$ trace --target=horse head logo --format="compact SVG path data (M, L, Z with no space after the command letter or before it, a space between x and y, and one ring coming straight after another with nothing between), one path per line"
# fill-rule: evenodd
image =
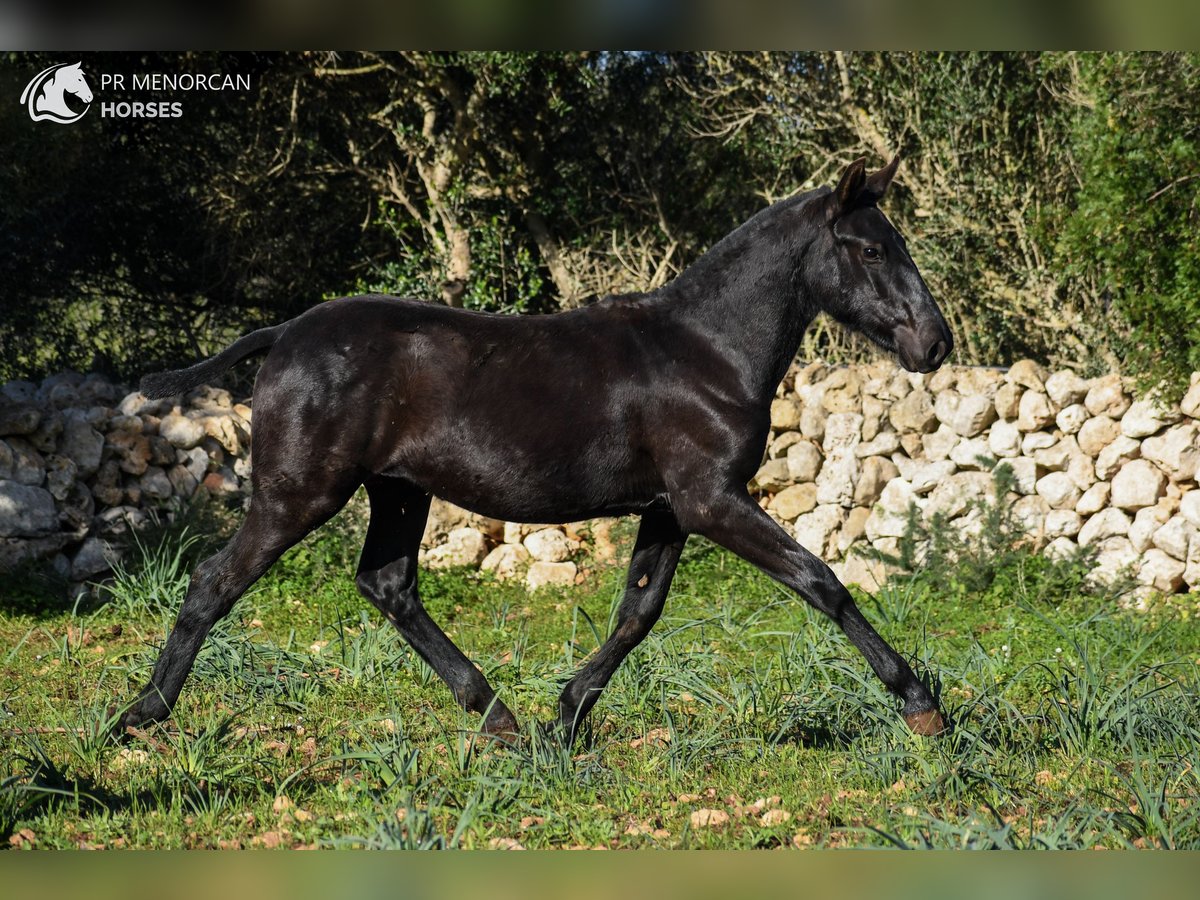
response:
M93 99L93 95L81 69L81 63L59 64L46 68L30 81L23 91L21 99L33 121L48 120L62 125L78 121L87 112ZM76 113L67 104L65 94L72 94L86 104L80 112Z

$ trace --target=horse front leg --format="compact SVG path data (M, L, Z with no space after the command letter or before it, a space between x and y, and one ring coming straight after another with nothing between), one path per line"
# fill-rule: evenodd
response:
M569 745L573 742L580 724L597 701L600 694L627 655L644 639L661 614L672 579L686 539L673 515L669 512L653 511L643 515L636 540L616 627L597 653L564 688L559 701L559 726Z
M904 701L902 714L911 731L921 735L932 736L945 731L944 721L930 692L918 679L906 661L883 639L863 616L847 589L840 582L827 564L803 547L761 509L744 490L729 490L711 501L699 504L686 516L683 508L677 511L688 530L700 533L755 565L761 570L798 593L812 606L833 619L863 655L881 681Z

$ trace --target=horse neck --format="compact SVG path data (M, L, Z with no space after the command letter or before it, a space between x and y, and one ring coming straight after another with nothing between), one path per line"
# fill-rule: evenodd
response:
M664 289L682 324L701 331L707 345L731 364L731 371L739 373L737 389L746 403L768 406L797 351L803 334L816 313L803 289L800 274L805 253L815 234L815 226L806 232L808 217L792 215L780 222L782 211L771 208L723 240Z

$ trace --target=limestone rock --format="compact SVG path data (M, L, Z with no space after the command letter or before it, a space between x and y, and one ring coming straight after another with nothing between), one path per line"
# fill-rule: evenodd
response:
M1059 536L1050 541L1043 551L1043 554L1048 558L1054 560L1061 560L1071 558L1079 551L1079 547L1076 542L1065 536Z
M953 429L943 423L936 431L921 436L926 459L933 461L945 460L950 456L951 452L960 442L961 438Z
M900 440L895 431L879 431L872 440L865 440L855 448L855 454L860 458L872 456L889 456L897 451L900 447Z
M1077 443L1075 449L1068 458L1067 466L1065 471L1082 491L1088 490L1096 483L1097 479L1094 462L1088 455L1079 450Z
M528 590L533 591L543 587L552 586L569 586L575 583L578 571L574 562L557 562L535 561L530 566L526 575L526 586Z
M1100 452L1096 459L1095 469L1097 477L1103 480L1109 480L1124 464L1140 456L1140 443L1134 439L1121 435L1116 438Z
M1050 375L1045 382L1045 390L1048 395L1059 407L1068 407L1074 404L1080 404L1086 396L1088 389L1088 382L1069 370L1063 370Z
M1065 434L1073 435L1079 432L1090 417L1085 407L1081 404L1075 404L1064 407L1060 410L1055 419L1056 426Z
M820 451L816 445L810 441L802 439L788 447L786 455L786 463L789 479L796 482L810 482L814 481L821 468L822 458Z
M854 413L834 413L827 418L823 448L825 458L816 480L818 504L836 504L848 507L852 505L855 481L858 477L859 465L855 450L861 440L862 415Z
M870 509L860 506L850 510L838 534L837 549L840 554L846 554L850 547L864 537L866 522L870 515Z
M954 447L950 454L950 459L961 469L975 470L989 468L992 455L988 441L982 437L977 437L962 441Z
M528 535L524 540L524 545L534 560L549 562L561 562L569 559L573 551L578 549L578 542L570 541L559 528L547 528Z
M842 522L844 513L839 505L821 505L799 517L793 525L793 533L797 541L816 556L824 558L832 555L836 545L831 546L831 539Z
M1112 505L1121 509L1131 510L1154 505L1165 492L1167 480L1165 476L1156 466L1144 459L1134 459L1124 464L1112 479L1111 500Z
M1091 457L1096 458L1104 448L1120 435L1120 426L1118 422L1106 416L1097 416L1084 422L1077 434L1077 440L1081 449Z
M170 498L172 494L172 485L166 473L162 468L156 466L147 468L146 472L139 478L139 486L145 496L153 500L164 501Z
M1082 526L1082 517L1073 510L1065 509L1052 509L1047 515L1045 521L1045 534L1047 538L1072 537L1078 534Z
M61 501L65 500L78 475L78 468L75 462L68 457L53 454L46 457L46 486L55 500Z
M768 453L768 458L774 459L785 457L789 448L803 439L802 435L795 431L789 431L781 434L770 442Z
M1082 516L1092 516L1109 505L1109 495L1111 491L1111 486L1108 481L1098 481L1093 485L1087 488L1079 499L1079 503L1075 503L1075 511Z
M1078 453L1078 447L1073 437L1067 436L1048 447L1036 450L1031 455L1037 465L1045 470L1059 472L1065 470L1072 453Z
M1045 519L1050 510L1048 505L1043 498L1035 494L1020 497L1012 504L1011 511L1014 524L1024 532L1031 534L1040 534L1044 529Z
M936 418L945 428L950 428L957 410L963 399L959 393L951 389L934 389L934 410ZM938 378L937 373L932 378Z
M239 492L239 483L233 471L228 466L220 466L214 471L208 473L201 482L203 487L213 494L233 494Z
M1111 537L1100 543L1093 570L1088 576L1092 580L1101 583L1110 583L1129 574L1130 570L1139 563L1139 555L1126 537Z
M825 428L825 424L828 414L822 406L805 404L801 412L799 426L801 434L810 440L819 442L823 440Z
M979 435L998 418L995 407L991 399L981 394L962 396L948 423L959 435L970 438Z
M1139 509L1134 516L1128 535L1129 540L1136 551L1142 553L1150 547L1153 535L1158 530L1167 522L1171 515L1170 511L1157 504Z
M1005 375L1005 380L1009 383L1020 385L1035 391L1045 392L1046 371L1042 366L1030 359L1022 359L1011 366Z
M1152 541L1153 545L1173 557L1180 560L1186 560L1189 543L1198 532L1197 528L1181 515L1175 514L1153 534Z
M915 468L911 477L912 489L918 495L927 493L955 472L957 468L954 463L948 460L918 464Z
M800 426L800 409L794 400L783 398L772 400L770 411L770 420L772 429L779 431L792 431Z
M774 459L767 462L757 471L750 484L750 491L777 492L792 483L788 461L784 459Z
M1036 492L1037 470L1036 463L1030 458L1024 456L1009 460L1005 460L1005 464L1009 467L1013 478L1013 487L1016 492L1022 495L1031 495Z
M27 435L34 433L38 428L43 414L37 407L30 404L0 401L0 436Z
M769 508L782 520L788 522L794 521L797 517L812 510L816 506L817 486L809 481L785 488L773 497Z
M1141 438L1155 434L1181 418L1179 413L1161 406L1149 399L1142 399L1132 403L1120 420L1121 434L1131 438Z
M1059 441L1053 433L1045 431L1034 431L1023 435L1021 443L1021 451L1023 455L1031 457L1038 451L1051 447Z
M1007 421L1015 420L1019 413L1019 402L1024 391L1021 386L1011 383L1005 383L997 391L994 397L994 405L1000 419Z
M488 553L484 536L474 528L460 527L449 532L446 543L429 550L425 557L426 564L431 568L437 569L467 566L477 566Z
M121 487L121 475L117 463L110 458L102 464L91 485L91 491L97 504L110 507L120 504L123 494Z
M1091 516L1081 527L1078 537L1078 543L1082 546L1086 546L1115 537L1126 538L1132 522L1125 513L1115 507L1108 507Z
M911 483L902 478L894 478L885 486L878 502L867 521L865 531L868 538L873 544L881 538L903 536L907 527L909 505L916 505L919 510L923 504L913 490Z
M1184 583L1185 563L1173 558L1161 550L1153 548L1144 552L1137 578L1140 582L1165 593L1171 593L1180 589Z
M65 420L63 414L55 410L49 410L44 413L40 425L36 431L26 436L27 441L42 453L53 453L57 448L64 428Z
M864 441L874 440L879 433L885 419L886 407L882 400L875 396L865 394L862 399L862 414L864 418L862 437Z
M468 512L440 498L434 497L431 502L424 533L422 540L422 546L429 547L443 543L451 532L466 525L468 518ZM203 481L205 476L201 475L199 480Z
M988 446L992 455L997 458L1010 458L1020 455L1021 449L1021 433L1015 423L1002 420L994 423L991 427L988 438Z
M1113 419L1119 419L1128 409L1131 402L1129 397L1125 394L1120 376L1113 374L1093 380L1084 399L1085 408L1094 416L1106 416Z
M926 514L939 513L948 519L953 519L965 513L972 503L985 500L991 496L994 482L990 473L982 472L959 472L950 476L935 487L928 497L925 509Z
M861 382L855 367L844 367L834 371L827 380L821 402L824 409L831 414L842 413L860 413L862 409L860 394Z
M870 507L878 500L885 485L899 474L897 467L889 460L883 457L873 456L864 459L854 488L853 499L855 506Z
M1181 411L1186 415L1193 418L1200 418L1200 379L1194 379L1182 400L1180 406Z
M1036 481L1036 493L1043 498L1051 509L1058 510L1073 510L1082 493L1065 472L1053 471Z
M1148 437L1141 444L1141 457L1154 462L1168 473L1172 481L1190 481L1195 479L1200 463L1200 426L1193 422L1172 426L1159 435Z
M836 572L841 581L847 585L855 585L870 593L876 593L886 580L888 576L888 567L879 560L869 558L861 554L851 552Z
M1194 589L1200 586L1200 535L1194 535L1189 542L1187 558L1185 562L1184 580L1187 585Z
M70 568L70 578L74 581L81 581L92 578L109 570L115 558L115 553L112 547L101 538L91 537L85 540L71 561Z
M178 464L167 470L167 475L173 493L186 499L190 498L195 492L199 484L199 480L195 478L187 467Z
M889 414L889 419L896 430L902 433L907 432L924 433L934 431L937 427L938 422L929 393L923 389L915 389L904 398L893 404Z
M1047 395L1035 390L1029 390L1022 395L1018 409L1017 428L1023 432L1031 432L1038 431L1054 420L1055 409Z
M176 413L171 413L161 420L159 426L159 434L175 447L185 450L191 449L198 446L206 435L205 427L199 420Z
M1194 489L1184 493L1180 501L1179 512L1189 523L1200 530L1200 489Z
M104 443L104 438L78 410L69 410L64 416L64 424L59 453L74 460L78 469L79 477L86 478L96 473L101 462Z
M500 544L491 551L483 560L480 566L481 570L491 572L500 580L508 580L518 577L530 559L530 554L522 544Z
M41 487L26 485L10 480L0 481L0 537L38 537L56 531L58 526L58 517L52 495Z

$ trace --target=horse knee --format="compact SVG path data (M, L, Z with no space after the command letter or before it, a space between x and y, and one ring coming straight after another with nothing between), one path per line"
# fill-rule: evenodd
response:
M355 578L356 586L360 593L383 613L392 623L398 623L406 619L417 602L412 581L385 569L359 571Z

